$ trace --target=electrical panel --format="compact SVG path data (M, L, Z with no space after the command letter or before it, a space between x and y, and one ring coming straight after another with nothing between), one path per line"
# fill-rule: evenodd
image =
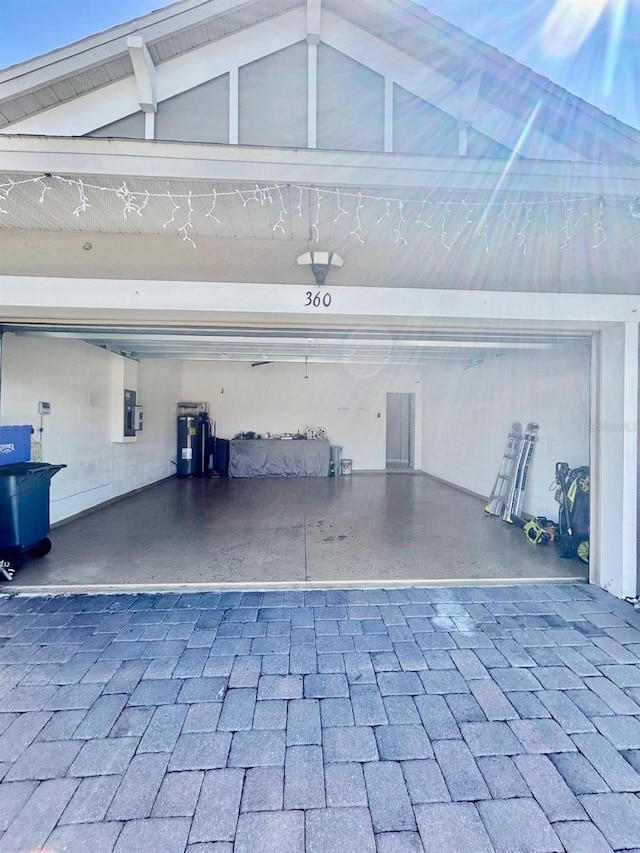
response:
M126 437L135 437L136 432L135 425L136 391L129 389L124 389L124 426L123 435Z

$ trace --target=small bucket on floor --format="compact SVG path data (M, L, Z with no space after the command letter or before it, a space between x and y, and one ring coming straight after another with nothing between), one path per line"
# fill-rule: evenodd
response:
M341 460L341 465L340 463L341 471L342 475L347 476L352 475L352 459L345 459L347 458Z

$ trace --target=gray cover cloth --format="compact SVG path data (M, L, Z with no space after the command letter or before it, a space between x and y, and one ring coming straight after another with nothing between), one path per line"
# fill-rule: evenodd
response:
M328 477L330 452L328 440L253 440L237 439L230 442L229 451L229 477L241 478L274 476L285 477Z

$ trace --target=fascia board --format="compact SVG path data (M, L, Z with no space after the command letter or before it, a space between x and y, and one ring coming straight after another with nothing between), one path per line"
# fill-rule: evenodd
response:
M4 173L91 175L117 178L126 176L167 180L189 180L296 183L337 187L386 188L415 192L416 188L471 191L491 193L499 183L503 193L521 192L597 196L632 198L640 195L640 165L551 161L515 160L510 165L508 174L504 176L506 161L486 158L449 157L274 148L233 145L209 145L139 140L0 135L0 155Z
M131 21L32 60L11 67L0 72L0 101L10 99L79 72L92 68L127 52L126 40L129 35L139 35L148 43L178 32L231 10L244 4L237 0L183 0L177 3L139 19Z
M459 43L461 47L476 54L481 62L489 63L499 69L508 66L511 77L536 86L544 95L560 102L559 107L566 105L576 109L608 131L608 140L611 144L624 150L632 156L639 157L640 130L630 126L570 92L522 63L434 14L410 0L382 0L394 10L390 13L402 26L412 28L425 24L439 31L449 38Z

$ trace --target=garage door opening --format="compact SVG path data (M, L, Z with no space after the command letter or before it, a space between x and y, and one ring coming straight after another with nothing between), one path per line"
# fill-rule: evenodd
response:
M429 332L345 332L298 329L276 337L273 331L204 329L38 328L8 330L4 337L1 413L3 423L32 423L41 399L52 405L33 449L45 461L68 465L52 485L53 552L44 559L27 563L16 575L11 588L152 587L229 584L452 583L586 577L588 568L577 560L561 560L553 548L530 545L518 529L486 514L483 509L502 458L507 431L514 420L539 422L540 436L530 468L523 513L557 518L558 507L549 489L557 460L575 467L589 463L589 342L582 337L481 331ZM239 435L269 435L272 442L307 433L324 436L354 462L351 477L176 479L178 401L207 401L217 438L230 440ZM121 438L123 390L133 390L144 411L142 431ZM415 477L391 476L394 471L411 471Z

